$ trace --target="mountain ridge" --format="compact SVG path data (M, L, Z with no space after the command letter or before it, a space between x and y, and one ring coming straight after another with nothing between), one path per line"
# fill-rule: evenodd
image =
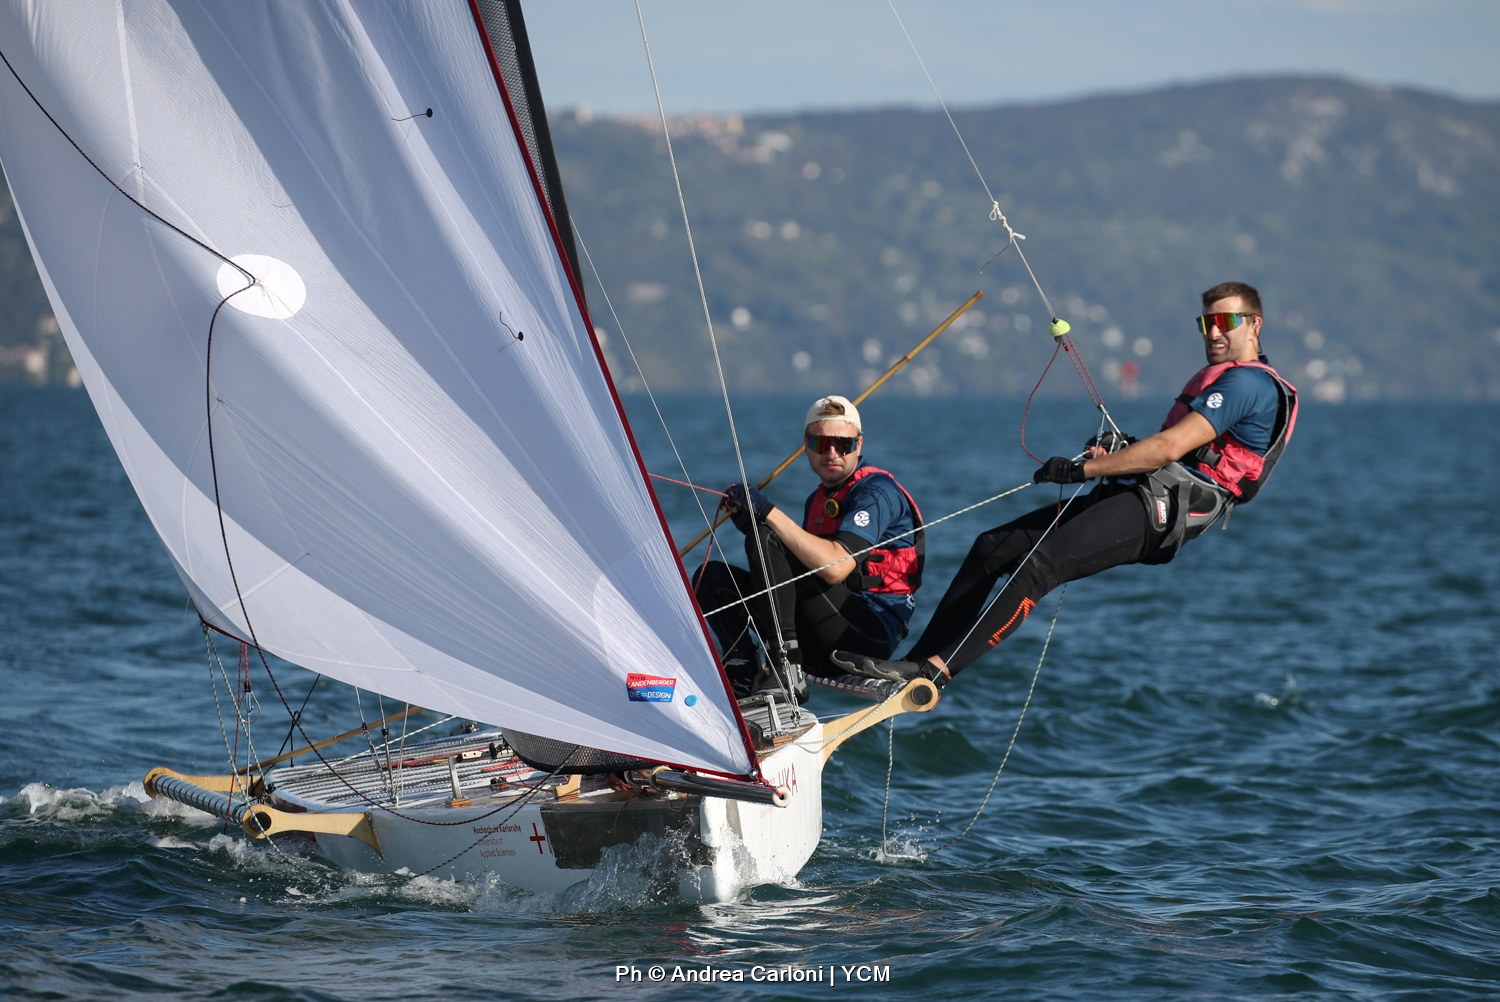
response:
M1375 87L1328 76L1262 76L1042 102L953 109L955 119L1057 312L1066 319L1107 394L1169 396L1203 357L1192 324L1200 290L1229 277L1256 283L1267 301L1266 351L1287 375L1317 399L1500 398L1500 105L1408 88ZM889 107L755 115L685 115L672 118L673 138L727 377L736 392L857 390L977 289L986 297L891 384L890 392L1014 395L1028 391L1052 350L1045 309L1013 250L978 271L1006 242L982 187L940 110ZM576 110L552 112L552 133L576 231L598 265L619 321L584 263L589 302L617 380L629 392L642 383L619 339L623 325L653 389L691 391L717 384L659 122L647 117L592 118ZM0 377L23 375L22 354L51 345L47 371L56 379L67 361L7 197L0 211Z

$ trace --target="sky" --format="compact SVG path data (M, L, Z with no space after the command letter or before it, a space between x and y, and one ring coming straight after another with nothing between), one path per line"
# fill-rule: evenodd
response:
M1251 75L1336 75L1372 84L1415 87L1480 100L1500 100L1500 0L901 0L897 9L949 106L969 107L1039 102ZM786 111L899 105L933 107L936 100L886 0L640 0L664 102L669 113ZM656 108L633 0L541 0L523 6L543 93L552 109L585 106L595 114L654 114Z

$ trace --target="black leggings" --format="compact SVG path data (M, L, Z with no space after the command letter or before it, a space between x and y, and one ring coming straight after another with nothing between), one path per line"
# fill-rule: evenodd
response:
M1058 520L1058 504L1050 504L979 535L908 658L917 662L933 655L942 657L954 675L1014 632L1041 598L1060 584L1094 574L1117 565L1141 561L1156 540L1143 503L1133 486L1104 484L1071 503ZM986 612L984 604L998 578L1005 573L1013 575ZM1035 554L1018 567L1035 545Z
M804 669L815 675L832 676L840 674L828 660L828 654L836 648L884 659L893 653L883 621L858 594L849 590L842 582L829 584L814 574L746 604L738 599L761 590L760 557L753 536L746 535L746 557L753 572L718 561L708 562L693 578L700 607L706 612L725 606L730 607L706 617L725 651L746 639L751 620L768 648L773 628L769 600L774 599L783 637L797 640ZM791 555L777 535L762 525L757 525L765 550L766 566L773 581L785 581L809 569Z

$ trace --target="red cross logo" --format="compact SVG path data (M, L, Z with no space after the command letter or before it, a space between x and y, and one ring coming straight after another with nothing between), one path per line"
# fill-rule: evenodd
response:
M539 832L536 823L533 823L534 835L527 838L529 840L537 843L539 854L545 854L542 843L546 841L547 837Z

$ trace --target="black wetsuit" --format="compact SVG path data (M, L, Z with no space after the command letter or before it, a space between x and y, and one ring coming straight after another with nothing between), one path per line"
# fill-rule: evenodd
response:
M1125 563L1163 563L1174 555L1182 539L1169 540L1164 524L1153 520L1134 476L1122 482L1105 482L1070 503L1059 515L1060 503L1051 503L979 536L906 660L919 662L933 656L941 657L953 676L1014 632L1044 595L1057 586ZM1257 368L1230 369L1190 402L1190 409L1204 415L1221 435L1229 430L1258 453L1266 450L1277 422L1278 399L1274 383ZM1013 575L986 611L985 603L994 584L1005 574ZM1201 477L1205 494L1210 488L1205 474L1183 474L1186 478Z
M776 533L742 513L734 522L744 533L748 571L722 562L710 562L694 577L695 593L704 612L731 606L707 617L729 660L739 660L751 650L749 627L766 643L779 623L783 639L798 641L791 657L812 674L830 676L841 674L827 659L834 649L886 659L904 638L915 603L914 594L890 579L874 578L867 590L858 590L858 582L867 574L879 574L885 563L874 566L861 557L858 572L833 585L813 574L751 602L748 612L740 598L762 590L761 553L750 530L753 524L762 541L769 581L785 582L810 570L788 551ZM908 533L917 525L914 504L891 475L861 460L854 473L839 486L816 489L802 506L803 529L840 542L849 553L859 553L874 545L899 549L915 546ZM815 531L833 515L820 505L818 514L812 511L812 502L831 491L838 492L840 514L831 533ZM776 621L771 618L771 598L775 602ZM920 580L918 568L913 589Z
M1142 561L1158 537L1135 486L1106 483L1077 498L1058 516L1059 503L1048 504L979 536L907 659L917 662L934 655L942 657L953 675L1010 635L1042 597L1059 585L1118 565ZM986 612L980 615L995 583L1004 574L1014 574ZM1017 570L1035 545L1036 552Z
M797 638L803 669L813 674L831 676L841 674L829 664L827 654L838 648L885 659L893 652L887 628L867 602L841 582L829 584L814 574L751 601L749 611L739 598L761 590L760 555L753 535L745 535L746 560L756 573L719 561L708 562L695 577L694 584L700 607L706 612L725 606L730 606L706 617L724 650L747 649L752 617L757 635L767 638L774 635L769 600L774 598L784 636ZM767 569L773 581L785 581L809 570L790 553L777 535L763 525L755 525L764 544Z

